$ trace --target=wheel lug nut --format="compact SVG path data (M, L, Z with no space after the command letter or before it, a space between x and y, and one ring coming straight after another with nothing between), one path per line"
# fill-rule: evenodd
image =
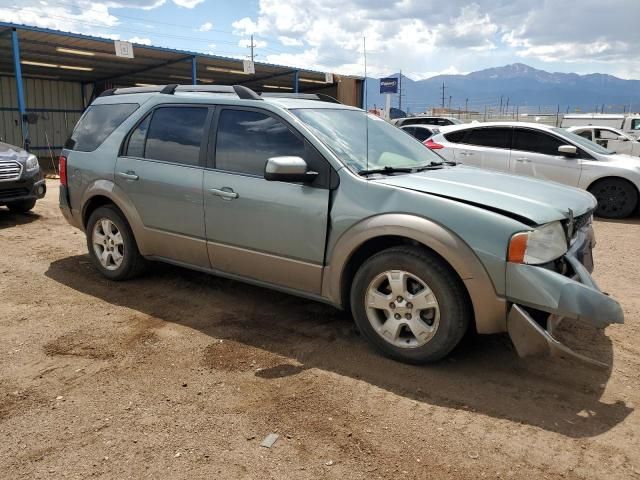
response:
M394 316L394 318L398 320L401 319L401 315L398 313L397 312Z
M410 320L412 317L410 313L406 313L405 316L406 319Z
M397 302L400 303L403 301L403 297L399 296L397 298Z
M414 308L413 307L412 303L407 303L406 307L410 309Z
M389 306L391 309L395 309L396 307L395 303L391 302L389 305Z

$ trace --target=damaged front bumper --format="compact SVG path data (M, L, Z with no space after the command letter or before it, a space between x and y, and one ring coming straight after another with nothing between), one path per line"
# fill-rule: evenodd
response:
M562 274L549 268L524 264L508 263L506 273L507 297L511 304L507 319L507 329L519 356L546 355L575 358L592 364L606 367L606 364L577 353L553 337L554 330L563 319L568 318L577 320L601 329L611 324L624 322L623 312L620 304L601 291L589 273L593 271L592 251L595 241L592 227L589 225L578 231L568 251L560 262L562 269Z

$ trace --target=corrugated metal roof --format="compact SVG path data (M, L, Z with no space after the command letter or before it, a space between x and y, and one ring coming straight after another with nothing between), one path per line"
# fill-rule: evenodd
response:
M294 74L297 69L301 78L323 82L325 77L324 72L256 62L254 76L220 70L242 70L242 61L238 59L183 50L134 44L134 59L129 59L116 56L113 40L105 38L10 23L0 22L0 50L10 54L0 56L0 74L13 75L10 31L15 28L19 35L23 75L28 77L77 81L90 83L95 81L108 82L114 85L133 85L137 83L158 84L173 80L177 83L191 83L191 58L196 57L198 79L200 83L241 84L256 88L262 87L264 81L271 85L292 87ZM310 89L316 91L324 87L322 83L300 82L300 90ZM84 51L93 55L83 55L61 51L60 48ZM324 84L328 88L334 85Z

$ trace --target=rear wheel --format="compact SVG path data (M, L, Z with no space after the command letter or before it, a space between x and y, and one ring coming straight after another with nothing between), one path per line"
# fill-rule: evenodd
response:
M36 203L36 199L32 199L28 200L24 200L11 202L7 203L7 206L11 211L19 213L24 213L28 212L34 208Z
M104 276L112 280L125 280L140 274L144 267L144 260L139 252L131 229L123 215L114 206L104 206L95 210L90 216L86 230L88 251L93 263Z
M638 192L634 185L627 181L620 178L611 178L598 181L588 189L597 198L598 205L594 215L605 218L624 218L629 216L636 210L638 203Z
M423 363L436 361L446 356L462 339L468 327L472 314L465 288L457 276L441 259L425 250L414 247L394 247L373 256L362 265L355 276L351 294L351 307L357 325L364 336L385 355L398 360L413 363Z

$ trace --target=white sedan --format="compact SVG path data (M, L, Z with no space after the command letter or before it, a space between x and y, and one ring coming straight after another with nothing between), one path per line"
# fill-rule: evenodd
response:
M640 187L640 158L614 153L592 141L561 128L539 124L512 122L490 122L440 127L440 131L424 143L447 161L549 180L588 190L598 201L596 215L608 218L623 218L637 212Z
M567 130L594 142L615 153L627 154L636 156L640 156L640 142L636 140L632 137L615 128L606 126L576 126L567 128Z

